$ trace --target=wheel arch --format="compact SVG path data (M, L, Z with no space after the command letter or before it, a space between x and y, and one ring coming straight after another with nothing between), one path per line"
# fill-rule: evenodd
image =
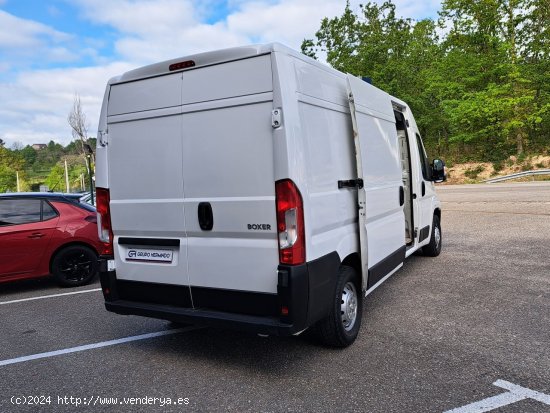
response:
M358 252L354 252L346 256L342 261L341 265L349 266L353 268L356 272L356 274L360 283L360 287L362 288L363 286L363 282L361 274L362 274L361 263L360 257Z
M437 206L434 210L434 211L433 215L438 217L441 224L441 209L438 207Z

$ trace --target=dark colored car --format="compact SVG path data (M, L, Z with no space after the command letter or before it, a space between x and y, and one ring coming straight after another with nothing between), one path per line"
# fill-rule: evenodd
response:
M46 276L52 274L62 286L78 286L90 282L97 273L97 258L108 245L98 240L96 209L88 204L79 202L80 194L42 193L14 193L10 194L0 194L0 283L8 281Z

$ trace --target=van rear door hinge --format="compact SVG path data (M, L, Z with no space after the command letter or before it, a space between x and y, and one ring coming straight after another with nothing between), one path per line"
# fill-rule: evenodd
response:
M364 185L363 180L364 179L353 179L351 180L339 180L338 183L338 187L339 189L346 188L355 188L362 189Z
M276 108L272 110L272 127L275 128L279 128L282 124L282 109L280 108Z
M108 132L104 131L98 131L98 142L100 145L100 146L104 147L108 145Z

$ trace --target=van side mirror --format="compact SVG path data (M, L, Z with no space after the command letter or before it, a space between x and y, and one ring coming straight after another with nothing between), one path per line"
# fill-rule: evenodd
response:
M432 181L437 183L445 181L447 179L445 171L445 162L442 160L438 159L434 159L432 165Z

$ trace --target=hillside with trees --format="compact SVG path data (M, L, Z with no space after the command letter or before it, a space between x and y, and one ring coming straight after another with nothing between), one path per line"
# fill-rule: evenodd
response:
M396 15L396 7L390 0L380 5L368 2L355 11L347 4L341 16L322 20L314 38L303 40L302 52L314 58L325 54L327 62L336 69L358 76L370 77L374 85L406 101L411 107L430 155L442 157L452 163L479 161L501 163L512 157L520 162L531 155L548 154L550 145L550 2L546 0L503 0L485 1L463 0L443 0L438 21L428 20L416 21Z
M35 149L30 145L24 146L17 143L10 148L6 148L3 141L0 141L0 193L17 191L17 176L19 180L19 191L38 191L41 185L47 185L50 190L66 192L65 177L65 162L66 160L69 177L70 191L77 191L89 189L87 170L85 158L82 152L80 140L75 140L64 147L58 143L51 141L43 148ZM95 147L95 138L91 138L86 141L91 147Z

